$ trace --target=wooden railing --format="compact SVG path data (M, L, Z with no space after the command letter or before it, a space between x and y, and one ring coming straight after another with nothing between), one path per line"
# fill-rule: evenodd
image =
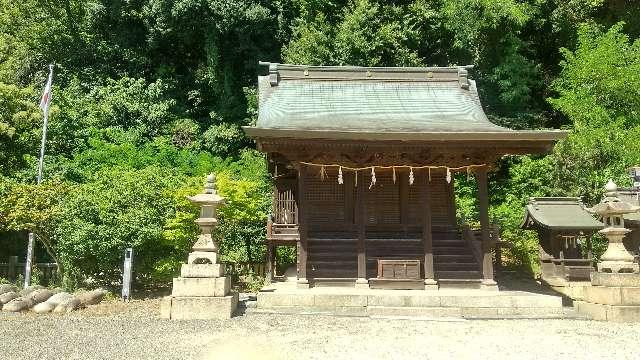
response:
M462 226L462 234L463 238L471 248L477 261L482 264L483 255L482 252L482 233L480 229L471 229L468 224L464 223ZM499 226L495 224L491 224L489 228L489 247L495 247L495 261L497 268L501 268L502 264L502 248L511 248L511 243L500 240L500 230Z
M227 262L223 264L225 268L225 273L231 275L246 275L253 274L259 276L265 276L266 270L266 263L248 263L244 262L240 263L235 263Z
M467 244L472 251L477 264L479 268L478 270L482 272L482 265L483 261L482 246L481 242L478 236L478 232L476 230L472 230L468 224L464 223L462 226L462 235L463 239Z
M0 263L0 277L4 278L10 281L16 281L19 275L24 274L25 263L17 262L17 256L11 256L8 263ZM40 272L42 275L41 281L44 283L48 283L56 277L58 269L57 263L33 263L33 268Z

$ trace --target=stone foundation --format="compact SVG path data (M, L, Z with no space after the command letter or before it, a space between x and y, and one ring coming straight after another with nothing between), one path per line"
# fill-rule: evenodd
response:
M161 318L180 320L199 319L230 319L233 315L237 307L238 297L238 293L231 293L230 295L219 297L198 297L192 296L182 297L168 296L163 299L161 305Z
M574 302L574 305L579 312L590 316L596 320L601 320L621 322L633 322L640 321L640 274L616 273L608 273L594 272L592 275L592 286L588 287L584 287L583 300Z

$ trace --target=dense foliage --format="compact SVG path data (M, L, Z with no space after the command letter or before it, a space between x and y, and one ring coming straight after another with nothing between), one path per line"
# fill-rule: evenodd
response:
M515 245L508 255L512 265L535 270L536 236L518 229L523 205L531 195L582 195L588 204L599 200L602 186L609 177L626 185L625 168L640 162L637 136L640 132L640 42L640 6L624 1L594 0L401 0L390 2L374 0L154 0L124 1L90 0L0 0L0 235L26 229L33 230L70 281L117 282L121 257L124 247L135 247L139 279L152 283L172 277L195 235L195 210L184 197L200 191L205 173L217 171L219 191L228 198L228 205L221 213L222 254L230 261L261 261L265 249L260 245L269 204L269 181L262 155L254 151L240 128L255 121L257 103L255 85L259 60L315 64L340 64L386 66L475 64L472 76L477 80L485 109L492 121L514 128L566 127L573 132L546 158L505 157L491 176L492 219L502 225L503 237ZM49 63L56 64L44 183L34 186L42 116L36 105ZM475 220L474 182L461 177L457 186L460 217Z

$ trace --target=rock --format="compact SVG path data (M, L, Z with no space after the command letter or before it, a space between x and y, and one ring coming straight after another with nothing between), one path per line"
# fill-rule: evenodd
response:
M43 302L50 298L53 294L52 290L46 289L39 289L30 293L26 298L31 300L33 303L33 305L35 305Z
M35 305L32 309L34 312L39 314L48 313L52 311L52 310L56 308L56 305L53 304L46 301L39 304Z
M3 306L2 310L4 311L11 312L19 312L24 310L28 310L29 308L33 306L33 301L30 299L22 297L17 297L9 302Z
M0 295L11 292L15 292L17 291L17 287L15 285L9 284L3 284L1 285L0 286Z
M103 289L97 289L95 290L86 292L78 294L75 297L81 302L81 306L83 307L100 303L104 297L108 292Z
M42 289L45 287L38 285L33 285L35 286L30 286L21 290L19 293L19 294L21 297L25 297L29 295L32 292L36 290Z
M36 305L31 309L38 314L47 313L52 311L61 303L68 300L73 298L73 295L65 292L58 292L49 297L46 301Z
M19 295L17 292L8 292L1 295L0 296L0 305L3 305L20 296Z
M55 307L61 303L70 299L74 296L70 294L65 292L61 292L56 294L55 294L49 298L46 302L47 303L51 304Z
M77 298L73 297L62 302L58 305L56 307L53 311L55 313L69 313L74 310L75 310L80 307L81 303L80 302Z

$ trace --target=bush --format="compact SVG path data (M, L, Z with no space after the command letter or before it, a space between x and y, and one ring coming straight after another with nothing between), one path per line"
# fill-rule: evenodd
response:
M108 285L120 281L124 249L131 247L135 250L134 269L138 277L137 281L143 284L165 279L156 276L155 267L173 257L180 257L184 254L183 243L175 244L168 240L185 237L164 238L164 229L168 219L176 216L176 205L174 192L184 180L184 177L160 168L151 167L140 170L127 170L113 169L100 172L93 181L78 186L64 205L60 225L57 229L58 245L61 260L69 276L74 273L99 283Z

